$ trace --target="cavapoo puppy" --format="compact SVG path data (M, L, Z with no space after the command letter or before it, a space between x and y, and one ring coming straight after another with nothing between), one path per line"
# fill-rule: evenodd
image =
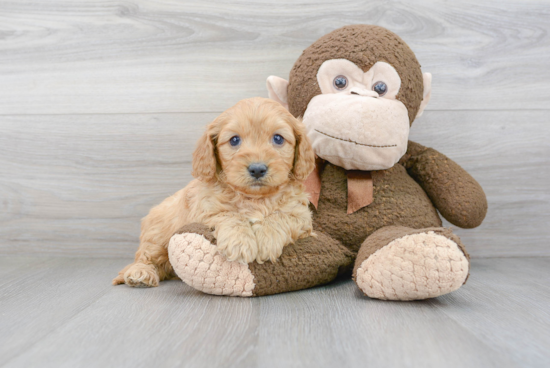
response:
M303 182L314 169L315 158L302 122L296 119L279 103L263 98L252 98L241 101L223 113L208 125L193 154L193 175L196 179L157 206L142 220L140 242L134 262L123 269L113 281L114 285L125 283L131 286L157 286L159 281L175 277L168 258L167 247L171 236L183 226L192 223L201 223L214 228L218 251L230 260L248 263L255 261L262 263L268 260L275 262L280 255L285 245L312 234L312 220Z

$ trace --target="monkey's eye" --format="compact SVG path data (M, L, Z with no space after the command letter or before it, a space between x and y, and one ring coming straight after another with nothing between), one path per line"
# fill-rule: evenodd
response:
M333 83L335 88L341 90L345 89L347 87L348 83L348 81L346 77L342 75L338 75L340 76L335 77Z
M229 141L230 145L234 147L239 145L241 142L241 138L237 135L235 136L233 136Z
M279 145L279 146L283 144L285 140L284 139L281 135L277 134L275 134L272 139L272 140L275 145Z
M381 96L385 95L388 89L386 83L385 83L381 81L377 81L379 82L374 83L372 87L372 90L376 92Z

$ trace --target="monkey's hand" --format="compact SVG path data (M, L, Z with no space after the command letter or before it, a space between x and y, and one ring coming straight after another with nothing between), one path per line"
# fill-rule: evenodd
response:
M441 214L451 223L462 228L473 228L479 226L485 217L488 205L484 191L474 178L456 163L434 149L425 147L409 140L407 153L401 161L413 179L419 183Z

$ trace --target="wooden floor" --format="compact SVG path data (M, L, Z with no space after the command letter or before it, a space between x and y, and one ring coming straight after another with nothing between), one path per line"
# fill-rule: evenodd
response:
M5 367L289 367L297 366L328 367L550 367L550 258L497 258L473 260L471 276L467 284L455 293L432 300L412 302L388 302L369 299L361 294L353 282L345 280L318 288L274 296L249 299L210 296L199 293L179 281L168 281L153 289L134 289L124 286L110 286L110 280L128 260L113 258L104 259L3 257L0 262L0 366Z

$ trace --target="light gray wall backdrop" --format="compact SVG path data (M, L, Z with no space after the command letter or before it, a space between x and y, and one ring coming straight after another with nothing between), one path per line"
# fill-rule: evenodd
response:
M154 205L189 182L191 153L205 125L221 112L244 97L266 96L265 78L272 74L286 78L299 53L317 38L341 26L359 23L382 25L399 34L415 52L424 70L433 73L433 98L424 115L414 123L410 139L434 147L464 166L483 185L489 200L489 213L483 225L475 230L457 230L474 257L550 255L550 173L550 121L550 1L506 0L482 1L405 1L301 0L295 1L63 0L0 0L0 255L33 253L78 256L132 256L138 244L140 218Z

